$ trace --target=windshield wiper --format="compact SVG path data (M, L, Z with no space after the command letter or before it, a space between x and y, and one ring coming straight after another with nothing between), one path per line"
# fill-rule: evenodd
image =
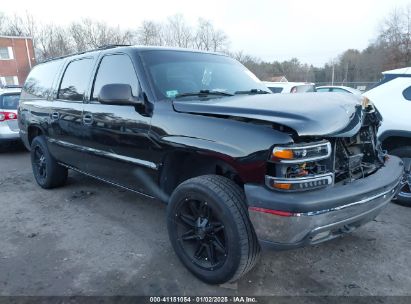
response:
M233 96L233 94L221 91L199 90L201 91L195 92L191 92L178 94L174 97L177 98L192 96L196 96L205 97L210 95L219 96Z
M242 94L247 94L251 95L256 94L270 94L270 92L260 89L250 89L252 90L244 91L237 91L234 93L235 95Z

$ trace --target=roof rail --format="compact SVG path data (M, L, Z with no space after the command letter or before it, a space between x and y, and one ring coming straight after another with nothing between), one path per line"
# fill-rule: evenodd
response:
M131 44L109 44L107 45L103 45L98 47L97 50L112 49L110 48L122 47L131 46Z
M110 44L108 45L103 45L96 48L85 51L78 52L76 53L72 53L67 55L49 58L42 61L41 63L43 63L55 60L60 59L66 58L72 56L84 54L91 52L109 49L118 47L122 47L131 46L131 44Z

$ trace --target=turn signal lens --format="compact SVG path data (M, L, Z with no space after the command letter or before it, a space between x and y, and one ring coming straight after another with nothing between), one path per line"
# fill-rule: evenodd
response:
M280 159L290 159L290 160L294 158L294 154L292 150L288 149L283 149L285 150L280 149L276 150L275 148L273 152L273 157Z
M275 188L283 190L290 190L291 186L291 184L289 183L274 183L273 186Z

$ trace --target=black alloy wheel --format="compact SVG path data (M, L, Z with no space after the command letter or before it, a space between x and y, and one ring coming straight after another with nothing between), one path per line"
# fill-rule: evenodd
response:
M47 177L47 165L45 156L40 146L36 146L33 152L33 167L34 173L37 177L37 178L42 180L44 181Z
M62 166L53 158L48 149L46 138L42 135L34 138L31 144L31 160L33 173L35 178L37 182L42 188L47 189L58 187L64 185L67 179L68 172L67 168Z
M178 239L181 247L189 259L199 267L209 270L217 269L223 265L227 257L226 238L224 226L216 213L211 208L206 201L202 201L187 199L183 199L177 208L176 219L176 223L178 223Z
M167 209L167 224L169 237L176 254L185 267L197 277L206 283L217 284L235 281L252 269L258 260L260 249L259 243L249 218L244 192L236 183L229 179L218 175L204 175L186 180L175 189L170 199Z

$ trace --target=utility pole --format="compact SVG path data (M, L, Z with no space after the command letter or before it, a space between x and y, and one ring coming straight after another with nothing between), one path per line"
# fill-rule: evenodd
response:
M332 61L332 76L331 85L334 85L334 58Z

